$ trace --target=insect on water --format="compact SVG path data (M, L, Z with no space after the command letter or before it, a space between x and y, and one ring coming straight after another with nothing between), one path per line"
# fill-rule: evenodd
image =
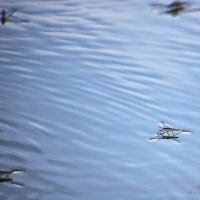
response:
M17 9L2 9L4 10L0 11L0 23L3 25L10 21L11 22L17 23L22 22L29 22L29 20L23 19L20 18L14 15L16 13Z
M156 136L149 139L149 140L153 140L158 139L156 140L166 139L170 139L176 141L177 143L181 143L178 140L179 137L177 136L181 133L186 132L190 132L191 134L191 131L182 129L179 129L167 126L164 122L160 122L162 126L161 125L158 131Z
M0 183L2 183L7 182L15 185L21 187L25 186L21 183L14 181L13 178L10 177L12 174L20 172L22 172L25 170L2 170L4 171L0 170Z
M175 1L172 2L168 4L153 3L150 5L154 8L156 8L160 10L160 14L164 14L162 13L168 14L174 16L176 16L184 12L185 13L189 13L198 11L199 12L200 10L198 6L197 8L193 6L191 2L175 0Z

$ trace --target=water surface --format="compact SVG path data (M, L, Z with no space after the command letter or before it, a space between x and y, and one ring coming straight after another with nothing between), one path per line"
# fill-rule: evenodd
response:
M9 22L0 26L0 135L0 154L1 158L0 169L22 169L26 172L12 175L13 179L26 185L21 187L8 183L1 183L0 195L1 199L60 200L72 199L92 200L113 199L117 200L148 199L180 199L184 200L199 199L200 191L200 178L199 171L200 165L198 148L200 144L198 121L199 122L200 101L199 94L200 86L198 82L200 78L199 60L200 42L199 38L200 30L199 22L200 18L200 13L183 14L175 18L167 15L160 15L148 5L153 1L125 0L127 1L63 0L57 1L53 0L19 1L13 0L9 2L4 1L0 2L1 9L7 9L17 8L16 16L31 21L27 23L19 23ZM152 142L147 140L157 132L159 121L164 121L174 127L191 130L195 133L179 135L181 144L168 140L163 140Z

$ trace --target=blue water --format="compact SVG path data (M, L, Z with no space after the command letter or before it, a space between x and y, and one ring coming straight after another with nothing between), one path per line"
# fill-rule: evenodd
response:
M6 200L36 200L72 200L76 199L89 200L145 200L152 199L173 200L177 199L188 200L200 198L200 162L199 158L200 132L199 122L200 118L200 83L200 61L199 57L200 47L200 13L189 13L174 17L167 15L161 15L148 5L153 1L127 0L123 1L113 0L109 1L83 0L37 0L33 1L14 0L0 2L0 9L10 9L17 8L17 12L13 16L30 22L8 22L0 27L0 170L24 169L24 172L12 175L13 180L24 184L23 188L11 183L0 183L0 198ZM149 141L148 139L156 134L160 120L164 121L173 127L192 130L192 134L180 134L180 144L172 140Z

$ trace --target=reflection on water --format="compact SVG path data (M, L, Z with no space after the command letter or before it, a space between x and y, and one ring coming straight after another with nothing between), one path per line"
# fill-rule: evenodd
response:
M34 199L63 200L80 199L84 200L121 199L131 200L160 199L164 200L175 199L188 200L198 198L198 194L193 195L187 191L198 191L200 178L199 173L200 164L199 157L199 120L200 100L199 96L200 62L199 58L200 42L199 38L200 30L198 12L174 18L166 16L160 17L152 12L150 5L152 0L99 1L89 0L59 0L37 1L11 0L13 2L1 1L0 6L1 10L11 11L17 9L12 18L29 19L31 23L6 23L0 27L0 134L0 169L25 169L25 173L11 174L6 177L25 184L22 188L5 182L1 184L0 197L5 200L16 199L36 200ZM163 137L180 128L184 130L191 129L194 133L189 136L185 134L178 134L181 145L164 139L157 142L149 142L148 138L159 130L154 126L160 121L167 121L171 126L165 125L160 128L159 136Z

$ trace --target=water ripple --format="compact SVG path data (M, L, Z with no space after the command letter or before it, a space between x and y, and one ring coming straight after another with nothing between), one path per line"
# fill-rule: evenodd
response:
M21 168L26 169L24 174L15 178L26 185L20 193L14 186L11 193L8 185L4 185L0 195L4 199L71 199L78 198L90 200L107 199L145 199L149 197L157 199L189 199L187 191L198 192L198 175L199 163L198 159L199 103L198 97L199 85L199 61L198 57L199 41L198 15L187 15L175 18L154 13L148 6L151 1L102 1L96 2L89 0L82 2L78 0L72 1L61 0L58 4L55 0L30 2L13 0L12 6L4 1L0 3L2 8L18 8L16 14L19 18L28 19L31 23L15 23L9 22L1 26L0 39L1 66L0 71L0 126L1 138L0 143L2 163L0 167L4 169ZM153 143L147 140L158 131L158 124L160 120L166 121L172 126L180 128L193 129L194 133L190 135L180 135L181 146L172 141L161 140Z

